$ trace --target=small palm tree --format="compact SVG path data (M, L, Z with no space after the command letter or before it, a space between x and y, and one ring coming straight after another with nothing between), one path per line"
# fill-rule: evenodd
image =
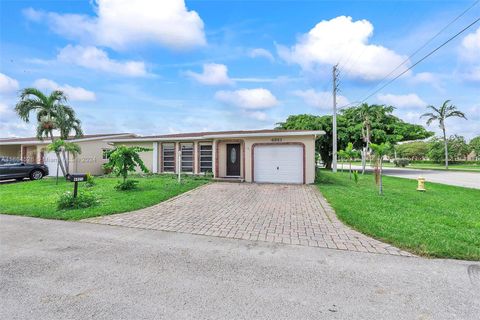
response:
M72 130L78 137L83 134L80 127L80 121L76 118L74 110L67 104L67 97L62 91L56 90L51 92L48 96L36 88L24 88L20 94L20 100L16 105L15 110L19 117L27 123L29 123L31 113L36 113L37 125L37 138L41 140L48 138L54 143L56 139L53 134L54 130L60 130L60 139L66 139ZM68 174L68 163L64 154L63 162L59 151L55 151L59 165L64 175Z
M372 149L375 156L375 164L376 162L375 175L376 181L379 186L379 194L383 196L383 183L382 174L383 158L388 152L391 148L391 145L387 142L388 143L383 143L378 145L373 143L370 144L371 149Z
M458 110L456 106L450 104L450 100L446 100L439 109L431 105L426 107L433 111L426 113L422 115L421 114L421 118L426 117L427 119L426 123L428 126L433 122L438 121L439 127L442 129L445 152L445 168L448 169L448 145L446 136L446 132L445 119L452 117L457 117L462 118L466 120L467 119L464 113Z
M353 145L350 141L347 146L344 150L339 151L339 154L341 154L343 158L347 159L349 162L349 177L351 180L352 176L352 170L351 165L352 167L352 161L359 155L358 151L353 148Z
M362 152L362 175L365 171L366 161L366 157L370 150L370 146L372 131L372 124L375 118L381 117L381 112L378 106L368 104L364 103L359 107L358 112L356 117L356 121L360 121L362 124L362 138L365 142L365 146Z

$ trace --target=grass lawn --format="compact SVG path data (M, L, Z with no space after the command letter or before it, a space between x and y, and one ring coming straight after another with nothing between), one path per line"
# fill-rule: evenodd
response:
M384 196L379 196L373 175L360 175L358 185L348 179L348 172L335 174L329 171L322 170L318 184L319 189L335 210L341 220L355 229L363 233L385 242L419 255L434 257L474 260L480 260L480 190L430 183L426 184L427 192L416 192L417 181L413 180L384 176Z
M480 165L476 164L449 164L449 168L448 171L455 171L476 172L480 172ZM446 170L444 164L430 163L412 163L404 168L416 169L439 170ZM386 162L384 165L386 167L395 167L393 163ZM352 165L361 166L361 161L352 162ZM345 164L348 170L348 162L339 162L339 164ZM369 162L367 162L367 167L371 166Z
M196 177L184 177L181 184L177 183L176 176L168 175L155 175L144 177L131 177L139 181L138 188L130 191L118 191L113 188L120 179L116 178L105 178L101 177L95 178L96 185L89 189L99 197L100 203L96 206L84 209L62 210L57 210L57 200L60 194L66 191L73 191L73 183L59 179L59 184L55 185L55 179L47 178L37 181L26 181L18 183L6 183L0 184L0 213L53 219L72 220L77 220L97 216L130 211L150 206L190 190L208 182L208 179ZM79 192L86 189L84 183L79 183Z

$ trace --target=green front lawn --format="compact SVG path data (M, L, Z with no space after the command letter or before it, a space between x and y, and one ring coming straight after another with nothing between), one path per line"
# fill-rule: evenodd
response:
M127 191L118 191L113 188L120 179L116 178L95 178L96 185L89 189L98 196L100 202L96 206L84 209L66 210L57 210L57 200L60 194L66 191L72 191L74 184L60 179L57 186L54 179L48 178L37 181L26 181L18 183L0 183L0 213L46 218L51 219L74 220L135 210L153 205L207 183L208 179L197 177L184 177L181 184L177 183L176 176L168 175L153 175L145 177L133 177L133 179L139 180L138 189ZM86 190L85 183L79 183L79 191Z
M379 197L373 175L360 175L358 186L348 178L348 172L335 174L329 171L321 170L318 185L319 189L335 210L340 219L358 231L416 254L434 257L476 260L480 260L480 190L457 187L432 183L426 183L427 192L416 191L417 181L413 180L391 177L384 177L384 195Z

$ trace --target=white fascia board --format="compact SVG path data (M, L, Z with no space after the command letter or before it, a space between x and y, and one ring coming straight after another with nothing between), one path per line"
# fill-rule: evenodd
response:
M80 142L87 141L102 140L113 139L117 137L134 136L138 136L135 134L124 134L120 135L108 135L95 137L85 138L81 138L69 140L67 141L71 142Z
M66 140L69 142L81 142L86 141L103 140L115 138L115 137L136 136L135 134L124 134L120 135L108 135L95 137L85 138L72 139ZM38 145L47 144L51 143L50 139L42 141L41 140L21 141L6 141L4 142L0 141L0 145Z
M203 137L180 137L178 138L142 138L122 139L114 139L106 140L111 143L134 142L166 142L187 141L196 141L207 140Z
M326 134L324 133L326 132L318 130L320 131L315 131L283 132L279 131L277 134L277 132L269 133L253 133L231 134L208 135L203 136L206 138L216 139L219 138L231 138L254 137L274 137L297 136L307 136L311 135L316 136Z
M9 142L1 142L0 140L0 145L20 145L18 146L25 145L38 145L47 144L51 142L41 141L36 140L38 141L31 140L33 141L24 141L18 142L13 141Z

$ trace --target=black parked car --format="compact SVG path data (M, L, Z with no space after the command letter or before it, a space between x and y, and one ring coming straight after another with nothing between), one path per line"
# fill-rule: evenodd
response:
M25 163L17 159L10 158L4 157L0 157L0 180L12 179L21 180L25 178L29 178L32 180L37 180L41 179L49 173L47 165L41 164L31 164Z

